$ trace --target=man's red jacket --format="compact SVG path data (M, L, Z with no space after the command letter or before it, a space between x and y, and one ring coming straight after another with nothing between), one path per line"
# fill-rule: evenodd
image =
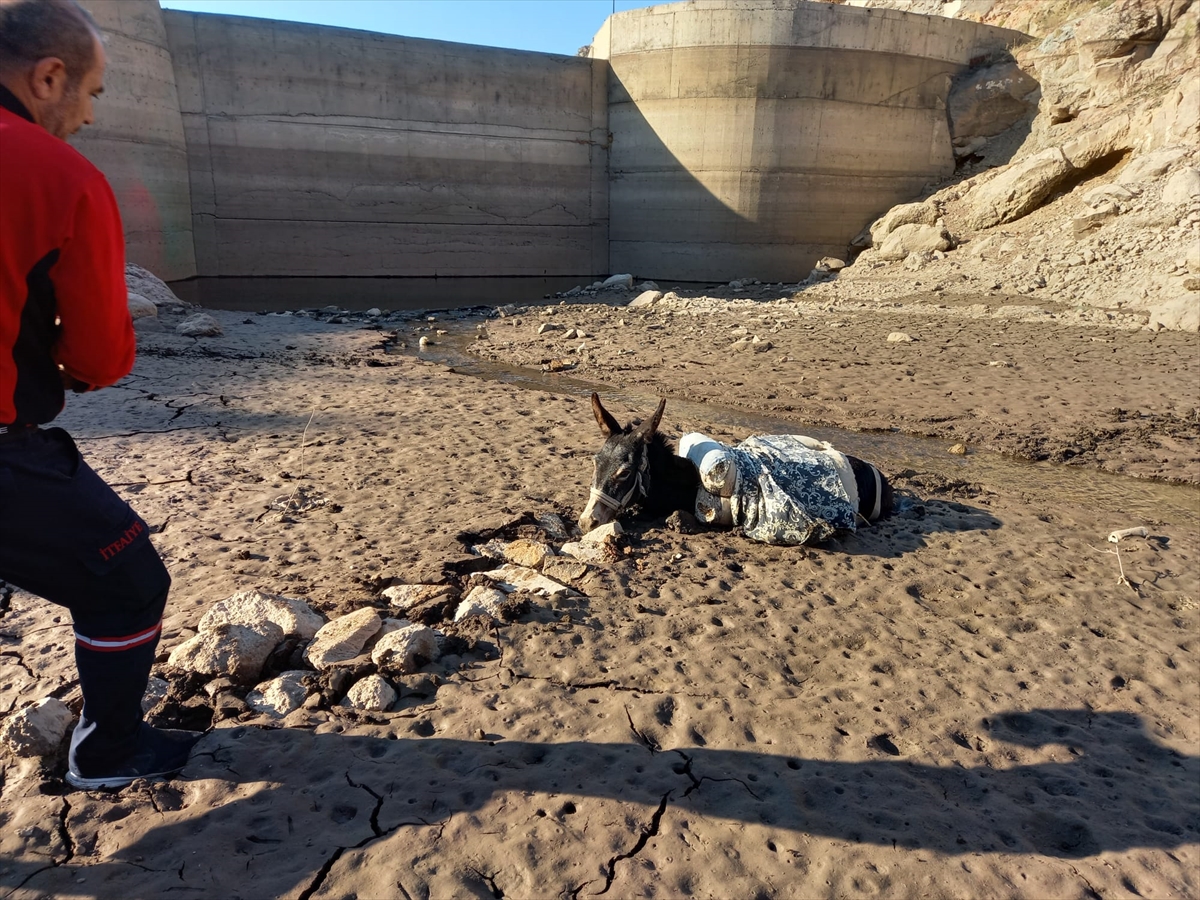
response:
M71 146L38 126L18 99L0 85L0 426L43 424L55 419L65 403L62 373L89 388L111 385L131 372L135 355L135 338L127 303L123 230L115 198L104 175Z

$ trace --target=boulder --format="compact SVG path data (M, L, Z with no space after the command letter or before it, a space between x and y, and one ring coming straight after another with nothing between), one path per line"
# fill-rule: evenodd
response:
M887 337L887 342L892 343L904 343L913 342L914 339L906 332L891 332Z
M211 630L199 634L175 648L168 658L169 665L198 673L215 676L228 676L241 683L252 683L259 675L268 657L283 637L283 631L272 622L262 622L252 626L227 623L216 626Z
M201 633L226 623L253 625L263 621L272 622L280 628L284 635L293 635L305 640L312 639L324 623L324 618L301 600L270 594L257 590L247 590L213 604L201 619L198 627Z
M898 227L887 235L877 252L881 259L900 260L915 252L947 251L954 246L949 234L943 225L906 224Z
M900 226L913 224L932 225L938 220L938 209L930 202L902 204L894 207L870 226L871 246L878 247L889 234Z
M506 545L503 550L503 555L506 560L515 564L539 570L546 559L555 555L554 549L547 544L537 541L525 539L518 539Z
M568 587L542 575L534 570L510 564L506 564L497 570L480 573L482 577L493 583L499 590L509 593L519 590L537 594L552 600L569 596L575 596L576 592Z
M1187 156L1187 151L1180 147L1171 147L1135 157L1126 164L1117 177L1117 181L1122 184L1129 184L1150 181L1162 175Z
M1200 198L1200 169L1185 167L1172 174L1163 184L1161 200L1164 205L1171 206L1189 203Z
M37 757L52 754L61 746L73 719L72 711L61 701L54 698L43 698L31 706L26 707L10 715L0 727L0 741L19 757Z
M130 292L127 298L128 307L131 318L136 319L151 316L157 316L157 306L151 301L139 294Z
M543 574L552 579L562 583L572 582L584 577L589 572L591 567L587 564L574 558L568 558L559 556L546 561L542 570Z
M641 293L628 304L629 308L643 308L651 306L663 297L662 292L655 290L646 290Z
M158 306L186 306L187 304L175 295L168 285L148 270L135 264L130 263L125 266L125 278L127 289L131 294L137 294Z
M501 610L507 598L505 593L495 588L480 585L472 589L466 596L455 612L454 621L459 621L472 615L483 615L493 619L502 619Z
M1083 58L1093 64L1102 60L1126 56L1138 48L1155 45L1167 32L1169 26L1152 0L1119 0L1106 7L1098 5L1074 24L1074 36Z
M969 201L968 226L978 230L1015 220L1034 210L1061 184L1074 172L1074 167L1058 147L1048 149L1010 166L993 179L972 191Z
M375 609L365 608L330 621L319 629L305 652L305 659L319 671L361 655L368 641L381 630L382 621Z
M579 539L582 543L602 544L624 533L624 530L617 520L597 527L588 532Z
M1036 110L1035 92L1039 84L1021 69L1014 60L1009 59L988 67L970 71L952 87L948 101L948 113L955 140L967 142L978 137L990 137L1001 133Z
M400 584L386 588L382 591L382 595L394 609L402 611L418 606L443 594L450 592L451 588L446 585L414 584Z
M1085 168L1096 161L1120 152L1132 149L1138 137L1131 125L1129 115L1119 115L1106 121L1098 127L1085 129L1080 136L1061 147L1063 157L1075 168Z
M397 692L388 681L378 674L372 674L355 683L348 691L343 701L343 705L366 711L387 711L398 698Z
M246 695L245 702L250 708L257 712L279 717L285 716L302 706L311 691L302 681L310 673L305 670L292 670L281 673L278 677L260 684Z
M1172 330L1195 332L1200 331L1200 300L1192 293L1183 293L1173 299L1158 304L1149 310L1149 325Z
M633 277L629 274L614 274L604 280L601 284L601 288L614 288L631 289L633 285Z
M581 563L603 565L611 562L615 559L615 554L611 547L604 543L580 542L568 542L563 544L561 550L563 554Z
M1074 217L1071 222L1072 232L1074 236L1078 237L1095 228L1100 227L1118 216L1120 208L1114 203L1110 201L1099 206L1091 212Z
M211 316L205 313L196 313L178 324L175 329L178 334L190 337L209 337L223 334L222 326Z
M414 624L383 636L376 644L371 655L372 661L383 670L405 674L413 673L425 662L432 662L438 658L439 652L436 632L428 627Z

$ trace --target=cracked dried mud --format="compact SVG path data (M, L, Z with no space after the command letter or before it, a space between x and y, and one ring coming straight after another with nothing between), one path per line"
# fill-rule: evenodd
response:
M1200 558L1195 489L1096 473L1098 467L1195 481L1195 436L1168 443L1157 433L1078 455L1076 468L995 463L984 453L928 459L921 470L887 453L887 435L874 435L878 463L914 501L900 516L816 548L770 548L724 532L677 533L660 522L632 524L618 559L579 578L577 596L534 605L403 683L394 712L366 713L326 704L272 720L179 678L160 714L214 724L179 779L90 794L65 787L62 760L5 759L0 776L0 897L714 897L1195 895L1200 889L1200 711L1195 698ZM190 636L211 603L250 587L303 598L328 616L375 604L390 578L416 584L471 570L458 533L484 533L531 513L579 513L599 438L586 397L471 378L414 356L385 353L386 330L309 318L217 313L226 335L198 342L141 324L139 366L119 387L72 401L63 419L93 464L148 520L174 576L160 659ZM902 349L914 371L937 364L952 379L969 369L977 396L1070 398L1070 422L1055 403L1023 407L1004 428L1048 434L1105 419L1101 406L1164 410L1162 380L1195 365L1195 334L1113 342L1110 328L1042 324L1020 338L1016 370L983 364L998 353L985 345L966 361L940 362L942 327L929 318L929 334ZM717 382L743 381L715 400L775 417L789 415L767 393L792 390L796 431L825 399L769 366L710 356L703 383L687 381L699 350L651 317L604 331L621 309L554 307L555 319L588 315L585 327L641 355L654 339L655 369L595 375L637 397L610 404L626 419L657 394L701 400ZM49 693L77 707L69 621L64 612L18 590L0 615L0 710ZM1091 351L1096 338L1108 358L1134 353L1147 376L1092 404L1055 388L1060 374L1022 358L1057 340ZM848 386L838 423L915 422L936 412L931 394L900 385L863 413ZM849 358L850 329L819 328L778 351L806 361ZM746 433L669 399L663 430L742 438ZM507 350L511 362L535 352L537 308L488 324L493 334L529 334ZM1103 479L1104 492L1063 495L1041 488L1063 472ZM1108 532L1145 524L1151 537L1123 541L1120 558L1134 588L1119 584ZM475 328L444 313L435 325L413 315L390 327ZM1102 364L1079 352L1074 377L1098 379ZM944 440L988 441L950 420ZM894 327L872 323L872 349Z

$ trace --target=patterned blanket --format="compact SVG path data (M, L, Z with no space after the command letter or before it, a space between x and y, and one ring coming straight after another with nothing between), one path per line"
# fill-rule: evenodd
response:
M838 531L856 530L858 499L853 473L845 456L827 444L799 435L756 435L731 448L694 432L681 439L677 453L694 461L700 472L702 486L696 501L696 516L704 522L737 526L748 538L770 544L797 545L826 539Z

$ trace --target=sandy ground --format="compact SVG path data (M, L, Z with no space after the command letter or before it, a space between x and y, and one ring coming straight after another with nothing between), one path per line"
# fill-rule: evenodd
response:
M308 709L281 726L247 712L218 721L179 779L107 793L67 790L61 759L0 762L0 897L842 897L1195 897L1200 895L1200 497L1195 488L1108 476L1097 469L1197 482L1197 338L1008 316L812 307L748 300L726 311L564 306L489 319L477 349L503 362L572 365L571 375L622 388L609 407L622 420L670 397L663 430L746 437L690 399L807 423L926 432L974 451L903 465L877 434L878 462L915 501L902 516L816 548L774 548L720 532L680 534L657 523L631 523L622 557L577 581L580 596L532 611L405 682L393 713ZM579 514L599 437L585 396L465 376L417 356L385 352L387 337L464 345L479 322L409 317L375 328L294 317L217 313L226 335L197 341L143 324L138 368L119 387L71 401L63 418L95 468L125 493L152 526L175 579L161 655L189 636L208 604L248 587L303 597L329 616L380 603L381 585L439 579L468 553L455 535L501 527L528 513ZM59 610L18 591L0 620L0 711L48 694L76 702L69 626ZM1107 533L1144 524L1152 537L1122 542L1123 584ZM988 456L989 448L1087 466L1024 465ZM587 331L583 342L535 332L546 320ZM304 498L308 508L282 516L273 501ZM771 350L732 349L733 339L757 337ZM908 332L913 343L887 343L891 331Z

